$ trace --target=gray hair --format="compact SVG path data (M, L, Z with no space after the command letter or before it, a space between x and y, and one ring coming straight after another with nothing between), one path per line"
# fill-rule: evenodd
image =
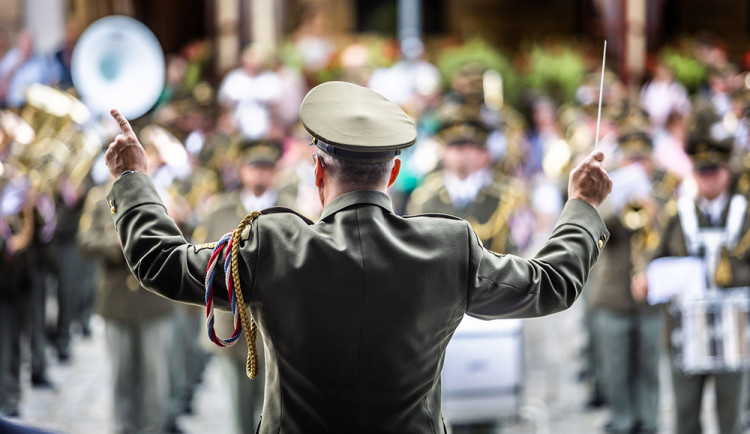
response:
M387 183L394 165L394 159L383 162L373 162L345 160L324 152L318 153L322 159L326 170L333 179L343 186L355 189L366 189L375 187L383 183Z

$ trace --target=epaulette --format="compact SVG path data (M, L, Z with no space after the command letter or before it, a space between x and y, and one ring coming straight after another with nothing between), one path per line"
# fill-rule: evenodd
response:
M301 219L309 225L313 225L315 223L311 219L304 215L290 208L278 206L273 206L275 207L270 207L265 209L261 211L261 215L265 215L285 213L291 214L295 215Z
M657 198L666 199L673 196L678 187L681 182L681 178L677 175L671 172L664 170L657 170L653 178L653 192Z
M429 174L425 177L420 187L424 187L429 190L437 190L443 186L444 173L441 169L440 171L436 171Z
M422 205L436 195L443 186L443 171L438 171L427 175L421 185L414 190L411 195L410 202L417 206L421 206Z

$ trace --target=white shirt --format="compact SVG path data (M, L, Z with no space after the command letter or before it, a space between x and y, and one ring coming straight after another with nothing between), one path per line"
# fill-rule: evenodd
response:
M255 196L252 192L246 191L240 191L240 199L245 209L248 213L254 211L259 211L276 205L278 198L278 193L272 190L268 190L260 196Z
M470 174L467 178L462 180L457 176L451 173L444 172L444 184L449 195L453 206L459 209L464 208L474 201L482 188L491 183L492 179L492 172L488 169L483 169Z
M719 225L721 222L722 214L728 203L729 199L728 193L724 192L713 200L709 200L702 197L698 198L698 205L701 212L709 216L711 220L711 225Z

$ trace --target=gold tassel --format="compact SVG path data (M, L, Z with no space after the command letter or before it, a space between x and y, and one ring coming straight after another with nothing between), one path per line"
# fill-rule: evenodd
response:
M237 309L239 309L241 323L244 330L248 348L248 352L246 364L246 375L251 379L256 378L258 367L258 356L256 347L257 329L257 325L246 307L243 294L240 285L239 272L238 267L239 243L241 235L257 216L261 215L261 212L254 211L245 217L240 223L238 227L233 234L231 269L232 276L237 303Z
M715 276L715 283L719 286L724 287L728 287L732 279L732 274L731 267L727 250L723 247L721 250L720 258L717 265Z

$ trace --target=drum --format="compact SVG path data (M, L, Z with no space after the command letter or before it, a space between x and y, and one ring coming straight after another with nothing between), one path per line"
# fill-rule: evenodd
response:
M673 325L670 337L675 365L688 374L701 374L740 371L750 366L750 288L734 288L710 291L700 298L686 299L678 299L671 304L670 313Z
M447 424L498 423L503 419L516 417L521 403L523 366L522 319L485 321L465 316L447 347L442 375L442 410Z

